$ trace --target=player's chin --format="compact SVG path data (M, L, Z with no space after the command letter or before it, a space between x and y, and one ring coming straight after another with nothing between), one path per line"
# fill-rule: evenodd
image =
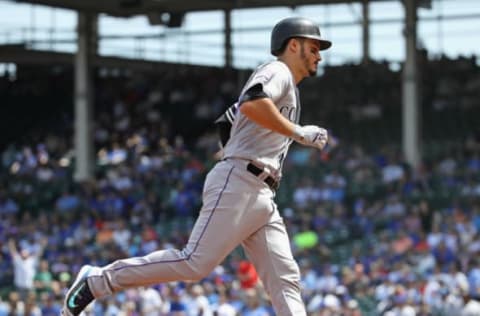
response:
M309 69L308 70L309 75L312 76L316 76L317 72L317 66L316 64Z

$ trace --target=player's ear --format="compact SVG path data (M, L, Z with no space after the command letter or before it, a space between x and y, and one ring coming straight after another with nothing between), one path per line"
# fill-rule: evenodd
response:
M290 38L287 43L286 46L286 50L287 50L292 53L294 53L296 52L298 48L298 40L295 38Z

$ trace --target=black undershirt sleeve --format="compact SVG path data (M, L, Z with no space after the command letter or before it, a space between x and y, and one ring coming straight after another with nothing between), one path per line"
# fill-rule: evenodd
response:
M234 113L233 106L231 106L226 112L215 121L222 146L225 146L230 136L231 127L233 123ZM239 102L240 106L244 102L250 101L262 98L267 98L269 97L263 90L262 84L258 83L249 88L242 96Z
M258 83L249 88L242 96L242 97L240 101L240 105L245 102L254 100L262 98L266 98L270 97L263 91L263 87L262 84Z

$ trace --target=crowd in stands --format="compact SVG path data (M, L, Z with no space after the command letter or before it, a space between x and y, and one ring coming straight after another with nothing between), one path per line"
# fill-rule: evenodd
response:
M95 129L96 167L94 180L78 183L71 181L75 162L68 128L30 138L30 142L5 146L1 154L0 196L0 315L59 315L61 300L82 264L104 265L122 257L141 256L157 249L180 248L185 244L199 207L203 178L217 158L218 138L214 131L206 127L235 97L235 85L229 74L212 73L208 76L180 72L175 75L192 78L188 86L182 86L172 73L157 81L136 75L127 81L104 78L96 93ZM339 139L338 145L320 153L294 144L284 167L284 176L276 198L290 234L293 250L302 272L302 292L310 316L361 316L372 315L399 316L456 315L463 316L480 315L480 137L474 131L461 137L444 139L441 150L431 152L418 168L412 168L403 159L398 145L394 142L370 148L348 138L349 133L336 129L334 123L330 128ZM177 282L126 291L91 305L86 315L265 316L274 314L254 268L240 249L236 249L225 261L200 283ZM381 65L371 66L372 78L386 86L374 93L373 83L364 82L368 87L354 87L363 66L345 66L327 69L324 76L312 80L323 85L328 78L335 83L330 86L351 91L339 105L348 109L349 102L378 102L383 118L389 107L397 108L400 99L395 92L398 74ZM345 111L334 107L334 97L342 94L332 90L315 98L307 91L305 111L304 120L328 120L329 116L323 113L323 101L327 113ZM465 80L473 87L479 78L478 66L470 65L463 77L446 72L436 75L437 81ZM345 118L372 121L372 116L351 115ZM188 133L185 124L195 124L196 137ZM464 59L445 63L455 70L455 64L469 64ZM434 87L432 101L445 92ZM459 93L456 89L448 95L449 100ZM467 107L478 111L478 102Z

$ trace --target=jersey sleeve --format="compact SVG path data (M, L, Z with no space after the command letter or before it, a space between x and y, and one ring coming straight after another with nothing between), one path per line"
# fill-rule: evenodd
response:
M287 72L287 70L274 64L269 64L259 69L254 73L244 89L244 91L248 93L249 89L253 88L258 91L261 87L261 92L266 96L270 98L275 104L282 98L284 94L287 90L290 79L289 75Z

